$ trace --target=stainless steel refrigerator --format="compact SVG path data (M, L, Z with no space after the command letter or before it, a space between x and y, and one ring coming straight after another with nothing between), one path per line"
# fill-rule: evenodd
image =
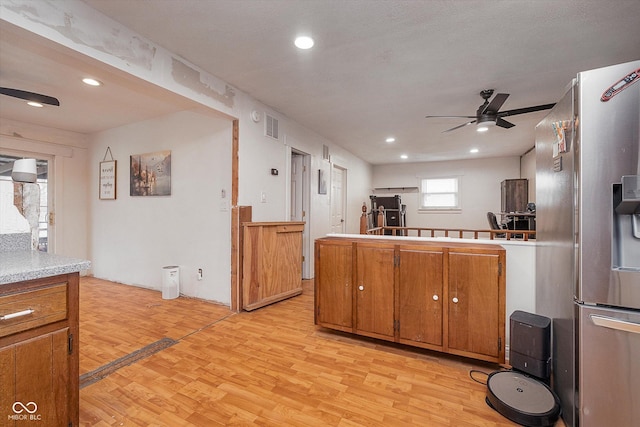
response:
M640 90L640 60L579 73L556 105L536 128L536 197L537 219L536 280L536 313L552 318L552 386L561 401L565 423L569 426L594 427L612 426L621 427L640 426Z

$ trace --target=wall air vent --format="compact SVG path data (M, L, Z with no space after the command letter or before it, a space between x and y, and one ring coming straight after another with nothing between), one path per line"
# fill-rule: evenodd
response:
M270 115L265 113L265 136L270 137L277 140L279 139L278 120Z

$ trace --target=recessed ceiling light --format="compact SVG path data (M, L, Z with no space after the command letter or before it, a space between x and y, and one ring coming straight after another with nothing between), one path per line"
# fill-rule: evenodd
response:
M95 79L91 78L84 78L82 79L83 83L84 83L91 86L101 86L102 84L101 82Z
M393 137L390 137L386 138L385 142L388 143L392 143L396 141L397 140Z
M399 156L401 157L399 158L404 159L408 159L408 155L404 154L403 154Z
M314 46L314 41L311 37L307 36L299 36L295 39L294 43L297 48L301 49L309 49Z
M478 153L479 151L480 150L476 148L472 148L471 150L470 148L470 153Z
M43 104L35 101L28 101L27 103L28 105L33 107L42 108L43 106Z

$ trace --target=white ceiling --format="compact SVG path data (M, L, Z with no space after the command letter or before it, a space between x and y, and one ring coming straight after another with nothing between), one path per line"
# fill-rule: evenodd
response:
M388 0L84 0L87 4L350 151L373 164L400 163L400 153L409 155L407 162L521 155L534 145L534 127L546 112L508 117L516 126L510 129L495 128L484 134L476 133L473 125L446 134L441 131L463 123L466 119L425 119L424 115L473 115L482 101L478 93L484 88L512 94L500 110L506 110L556 102L577 72L640 58L640 8L637 0ZM31 39L0 20L0 85L35 91L58 97L64 105L41 113L42 119L15 111L23 105L4 96L0 98L1 116L86 133L194 106L190 102L116 72L72 53ZM96 94L71 82L87 70L99 71L110 91ZM308 52L293 48L293 38L300 33L312 34L317 44ZM387 135L397 138L394 144L384 143ZM474 146L481 151L473 156L468 151Z

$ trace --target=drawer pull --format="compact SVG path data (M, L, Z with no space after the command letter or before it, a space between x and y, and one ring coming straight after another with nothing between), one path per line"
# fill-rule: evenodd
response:
M434 301L438 301L439 297L438 295L433 295L433 297L432 297Z
M453 303L458 303L458 301L459 301L457 297L455 297L452 299Z
M17 312L0 316L0 321L3 320L7 320L32 314L36 310L30 309L29 309Z

